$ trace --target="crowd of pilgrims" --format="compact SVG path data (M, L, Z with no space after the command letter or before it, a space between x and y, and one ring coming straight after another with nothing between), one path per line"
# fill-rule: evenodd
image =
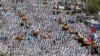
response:
M7 7L4 7L2 13L4 13L3 18L5 18L5 23L1 28L1 35L0 37L4 37L2 38L0 38L2 40L4 40L2 45L6 45L8 46L7 48L12 51L8 51L7 53L11 53L9 54L15 56L22 55L23 56L25 54L27 56L43 56L47 55L53 56L53 54L55 54L59 56L86 56L97 55L95 54L100 55L100 50L99 52L100 44L100 32L94 28L90 28L86 25L84 25L81 18L83 18L83 16L80 16L81 21L80 19L79 21L76 19L79 19L79 16L75 15L74 15L76 12L72 12L74 13L73 15L68 15L67 11L65 14L66 14L65 18L60 14L64 14L62 12L58 10L58 8L53 7L52 9L55 11L52 11L53 16L47 15L44 13L40 11L38 14L37 12L35 16L31 15L36 13L33 13L38 11L30 11L26 9L27 12L16 11L16 8L13 9L13 11L9 11ZM22 47L24 49L21 51L25 53L23 54L19 54L16 52L20 49L21 50ZM71 24L71 23L68 22L68 18L69 20L70 18L75 21L75 22ZM14 13L7 15L5 15L9 12L7 11L12 12ZM33 10L31 9L35 10L36 9L30 8L28 5L28 9ZM46 10L39 9L45 12ZM44 2L42 2L45 4L48 4ZM81 14L80 12L79 10L79 14ZM69 9L68 9L69 11L71 10ZM46 8L48 8L47 6ZM55 14L56 13L58 14Z

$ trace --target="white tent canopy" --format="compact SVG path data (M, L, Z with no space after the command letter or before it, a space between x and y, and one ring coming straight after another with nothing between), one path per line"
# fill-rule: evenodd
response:
M64 6L60 6L59 4L59 9L64 9L65 7Z
M89 22L93 24L99 24L99 22L94 20L95 19L90 19L92 20L86 20Z
M77 10L81 10L80 9L77 5L76 8Z
M98 13L100 16L100 11Z

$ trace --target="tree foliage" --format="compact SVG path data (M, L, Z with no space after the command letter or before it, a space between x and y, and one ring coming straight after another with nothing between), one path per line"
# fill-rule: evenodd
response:
M88 12L91 14L97 13L100 9L100 0L87 0L87 4Z
M1 50L0 51L0 56L6 56Z

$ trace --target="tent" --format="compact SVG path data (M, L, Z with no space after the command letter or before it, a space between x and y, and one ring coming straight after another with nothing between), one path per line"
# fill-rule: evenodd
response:
M76 8L77 10L81 10L77 5Z
M60 6L59 4L59 9L64 10L66 8L64 6Z
M93 24L99 24L99 22L94 20L95 19L90 19L92 20L86 20L89 22Z
M91 28L95 27L97 29L95 30L100 30L100 24L89 24L88 26Z

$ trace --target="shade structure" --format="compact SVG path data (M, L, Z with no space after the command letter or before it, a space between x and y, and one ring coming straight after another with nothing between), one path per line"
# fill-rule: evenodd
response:
M38 36L40 33L40 29L36 29L32 31L32 32L34 36Z
M30 26L31 26L31 24L30 20L28 20L24 22L26 23L26 24Z
M58 21L59 24L64 24L65 23L63 19L60 18Z
M41 2L45 5L47 5L48 4L48 0L44 0Z
M27 16L23 16L22 19L23 21L27 21L28 19L28 17Z
M21 17L26 16L22 13L19 13L20 18Z
M89 24L88 26L91 28L95 28L96 30L100 30L100 24Z
M75 29L71 29L69 30L70 34L76 34L76 33Z
M59 4L59 9L64 10L65 8L65 6L60 6Z
M44 39L51 39L51 37L49 33L48 33L44 35Z
M3 9L4 12L7 12L8 10L7 6L6 8L5 6Z
M70 27L66 24L64 24L62 28L64 30L68 30L69 28Z
M21 33L18 33L17 37L15 39L20 41L24 40L24 35L21 31Z
M81 9L77 6L76 5L76 10L80 10Z

